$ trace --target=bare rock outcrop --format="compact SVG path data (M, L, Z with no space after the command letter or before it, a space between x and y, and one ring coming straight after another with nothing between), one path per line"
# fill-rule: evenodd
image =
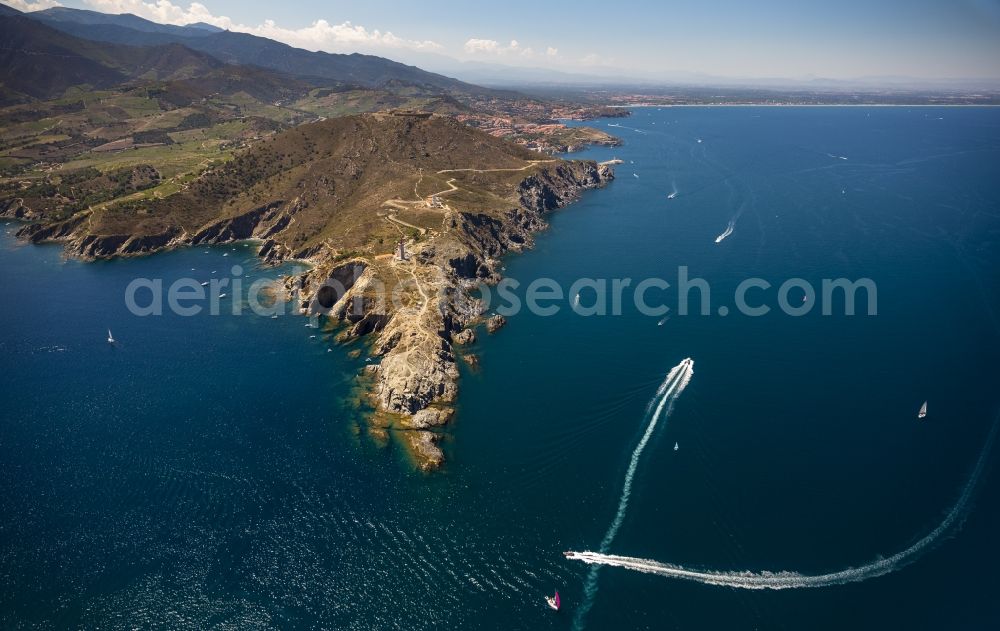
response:
M473 329L469 328L465 328L452 335L452 340L455 345L467 345L472 344L477 340Z
M487 319L486 324L487 331L492 334L496 332L506 324L506 318L500 314L496 314Z

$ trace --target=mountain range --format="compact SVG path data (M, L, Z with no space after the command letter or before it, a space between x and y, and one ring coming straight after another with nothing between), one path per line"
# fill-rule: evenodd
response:
M411 86L448 94L489 95L494 91L377 56L361 54L336 54L303 50L273 40L244 33L225 31L206 24L196 24L185 26L162 25L130 14L106 14L93 11L57 7L23 15L27 18L82 40L129 46L154 47L169 45L180 45L190 50L206 54L224 63L255 66L293 76L331 81L368 88L380 88L396 86Z

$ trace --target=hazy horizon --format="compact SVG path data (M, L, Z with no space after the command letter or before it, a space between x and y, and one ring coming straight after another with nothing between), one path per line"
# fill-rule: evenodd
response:
M130 13L161 23L181 25L202 22L230 30L251 33L310 50L371 53L443 73L487 68L503 74L553 78L558 73L612 81L772 84L818 81L855 85L880 80L918 87L946 84L976 87L1000 85L1000 0L960 0L952 3L886 1L877 6L857 1L820 6L776 0L749 7L731 0L670 6L643 2L609 12L606 5L593 2L531 4L518 0L506 3L503 10L470 9L452 0L415 5L382 0L361 4L328 5L317 0L288 0L280 7L224 0L187 3L168 0L4 0L22 12L60 6L111 13Z

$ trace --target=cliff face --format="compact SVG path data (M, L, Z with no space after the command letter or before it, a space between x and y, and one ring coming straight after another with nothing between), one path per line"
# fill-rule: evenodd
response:
M602 186L614 177L609 167L589 162L548 159L438 116L421 118L365 115L300 126L242 154L222 168L207 172L186 190L169 197L80 212L62 221L27 225L18 235L34 242L63 242L68 255L90 259L140 255L182 245L221 243L253 238L262 240L259 256L271 264L294 258L307 260L313 265L306 274L286 279L286 289L296 292L302 314L322 314L340 325L340 339L369 337L372 356L381 360L369 367L372 400L378 412L378 427L399 437L422 468L433 469L444 461L437 442L458 391L458 372L451 338L478 322L483 308L470 292L480 282L498 282L498 258L531 245L534 233L546 227L544 214L576 200L582 191ZM406 257L394 256L394 243L403 238Z
M0 218L24 220L35 220L38 216L36 212L25 204L23 198L13 198L0 201Z

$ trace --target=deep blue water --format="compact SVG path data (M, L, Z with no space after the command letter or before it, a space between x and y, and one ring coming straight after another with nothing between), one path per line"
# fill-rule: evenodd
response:
M3 358L0 425L0 627L105 628L570 628L589 567L561 558L561 550L596 549L616 512L630 455L645 427L647 405L665 374L686 356L695 359L694 377L641 455L625 520L609 551L697 568L816 573L858 566L903 549L939 524L965 486L1000 404L1000 110L953 108L639 108L630 119L593 122L624 138L623 148L589 150L584 157L623 159L615 182L555 215L532 251L508 257L505 274L525 284L544 275L568 286L578 277L676 280L678 265L711 284L711 315L673 315L660 326L625 299L622 316L581 317L564 308L551 318L520 312L499 333L476 344L483 368L463 375L458 416L444 445L450 459L444 471L429 477L412 472L396 447L369 439L349 398L362 364L297 317L135 317L124 306L123 289L135 277L203 279L241 262L252 279L282 272L255 268L250 247L196 249L125 261L88 264L62 260L59 248L20 245L0 233L0 354ZM1000 625L997 467L988 466L962 524L906 568L868 582L811 590L741 591L607 568L602 570L586 627L691 629L994 628ZM877 284L878 315L788 316L778 310L777 286L795 276L818 286L823 278L870 278ZM773 311L762 318L736 314L732 292L747 277L767 279L774 287L751 295ZM540 595L560 588L564 611L545 611ZM932 414L917 422L916 410L925 398ZM676 307L669 292L650 295ZM714 242L735 217L731 235ZM109 326L120 343L105 343Z

